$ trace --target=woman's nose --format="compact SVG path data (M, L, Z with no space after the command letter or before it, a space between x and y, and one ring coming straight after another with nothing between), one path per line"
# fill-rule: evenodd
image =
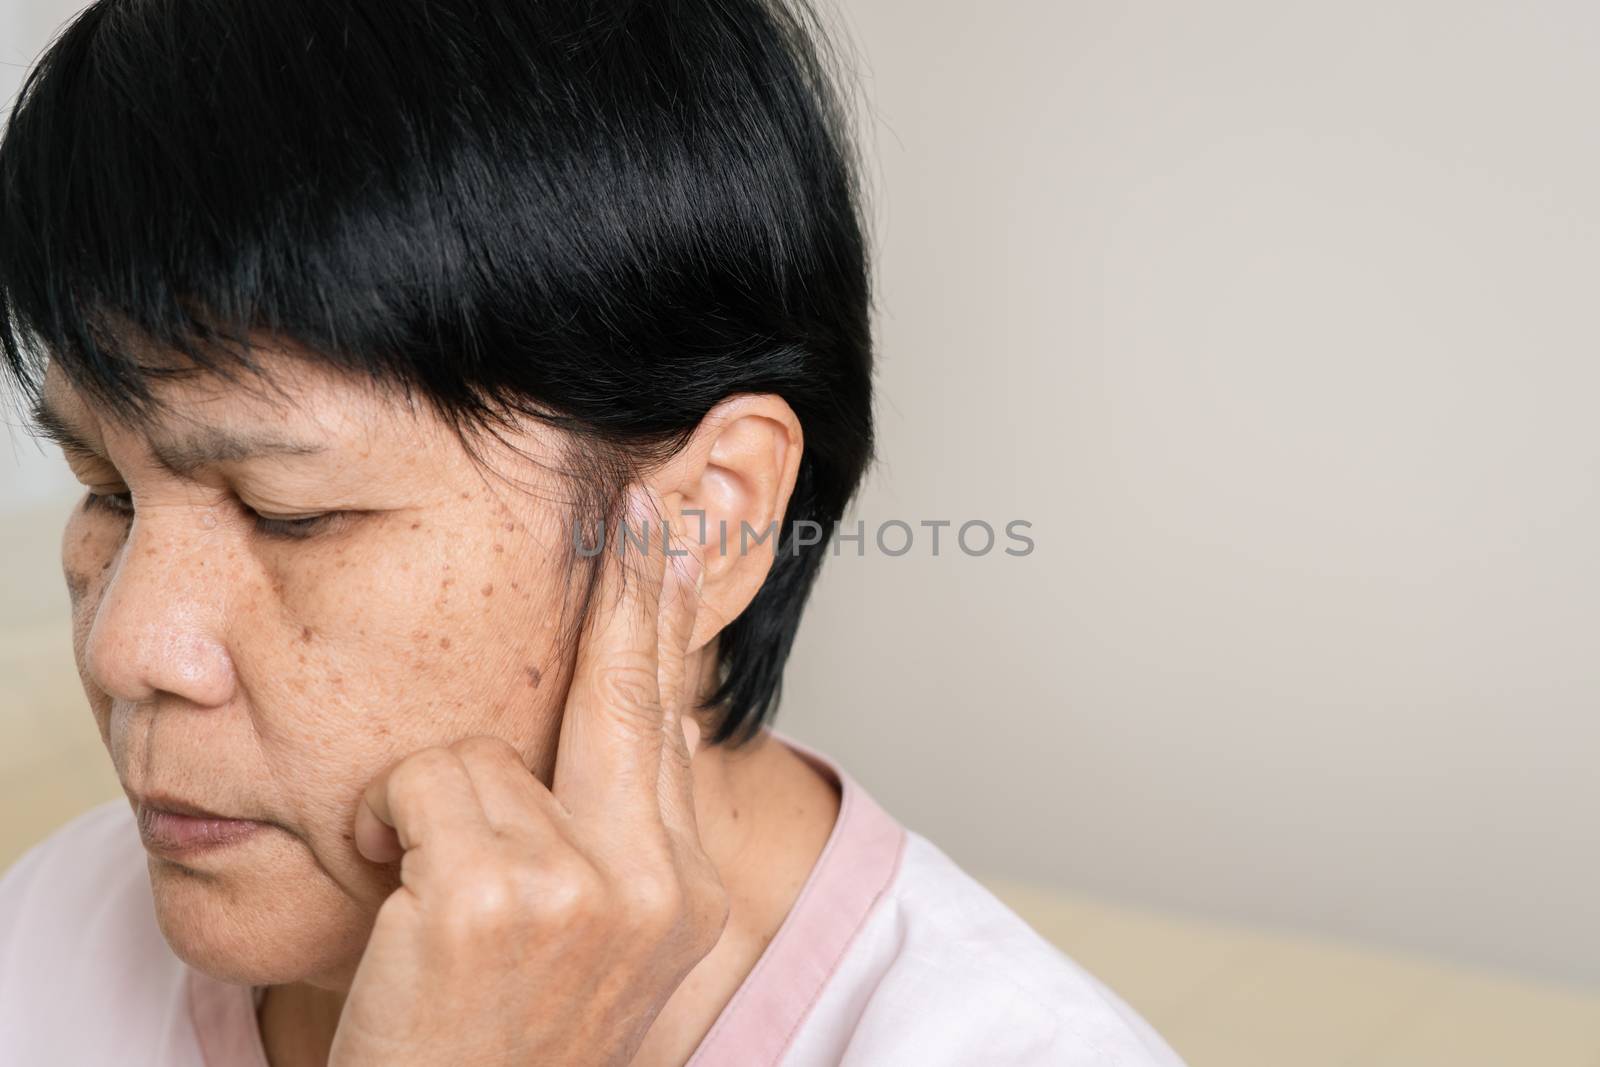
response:
M234 669L221 638L226 577L224 564L215 548L217 541L194 517L173 512L148 522L136 516L126 543L97 604L85 647L85 670L91 682L115 700L145 702L165 693L208 708L227 704L234 692ZM187 524L195 526L193 531L176 529Z

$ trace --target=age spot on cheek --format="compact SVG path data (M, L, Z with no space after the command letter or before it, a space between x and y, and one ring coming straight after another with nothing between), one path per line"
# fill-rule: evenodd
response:
M528 680L528 686L531 688L538 688L542 681L542 673L536 666L530 666L526 668Z

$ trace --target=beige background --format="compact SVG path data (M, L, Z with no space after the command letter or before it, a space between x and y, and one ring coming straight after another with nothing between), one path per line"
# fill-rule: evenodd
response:
M879 239L882 463L858 509L866 522L1026 518L1039 547L1029 558L912 554L834 560L802 637L779 726L834 753L895 812L974 870L1192 915L1224 918L1600 985L1600 785L1591 769L1600 744L1600 441L1591 412L1600 388L1595 314L1600 186L1600 9L1581 3L1081 3L1062 0L848 0L844 11L864 62ZM35 505L56 493L60 471L24 446L13 463L0 445L5 597L16 610L49 618L61 605L41 589L52 540ZM0 63L24 63L73 3L0 0ZM5 65L0 88L9 98L21 68Z

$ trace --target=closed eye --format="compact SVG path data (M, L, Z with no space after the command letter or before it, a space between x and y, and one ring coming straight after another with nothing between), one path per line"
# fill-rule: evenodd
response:
M269 537L285 539L305 539L325 530L349 513L335 511L310 515L285 518L267 516L252 512L254 525L259 533Z
M266 537L285 540L304 539L325 531L350 514L349 512L333 511L308 515L284 517L263 515L242 504L242 508L247 511L257 532ZM99 511L128 518L134 514L135 509L130 491L108 493L89 490L82 505L86 511Z
M83 506L86 511L102 511L130 517L134 510L130 492L126 491L114 493L100 493L90 490L84 499Z

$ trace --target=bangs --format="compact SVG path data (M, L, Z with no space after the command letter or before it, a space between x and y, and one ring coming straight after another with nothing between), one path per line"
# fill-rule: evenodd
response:
M113 411L140 415L154 403L149 385L163 376L205 369L229 376L254 368L248 336L257 332L280 336L350 369L407 345L405 336L446 300L431 263L450 259L449 240L419 197L384 163L420 151L395 103L409 94L397 72L366 60L383 49L339 49L338 42L359 25L332 15L338 5L300 4L297 18L272 18L274 4L103 3L90 7L67 29L25 80L0 152L0 340L8 369L27 394L36 394L47 358ZM357 197L374 230L407 236L382 247L351 232L347 220ZM325 97L329 64L340 71L343 100ZM274 39L275 28L299 25L303 39Z
M595 379L582 398L624 394L640 368L663 370L661 351L725 358L777 339L775 330L831 263L827 245L852 202L840 170L842 141L819 125L800 139L772 117L811 113L811 77L775 84L770 72L780 60L795 68L802 28L761 5L722 8L715 17L675 20L671 3L438 3L409 0L100 0L71 22L28 76L0 147L0 345L12 376L33 392L47 358L113 409L136 410L152 401L149 384L167 372L251 370L249 335L278 337L335 366L418 389L443 411L481 409L486 364L504 379L506 352L521 360L495 392L551 398L574 389L570 369L579 360ZM663 412L658 429L682 421L677 408Z

